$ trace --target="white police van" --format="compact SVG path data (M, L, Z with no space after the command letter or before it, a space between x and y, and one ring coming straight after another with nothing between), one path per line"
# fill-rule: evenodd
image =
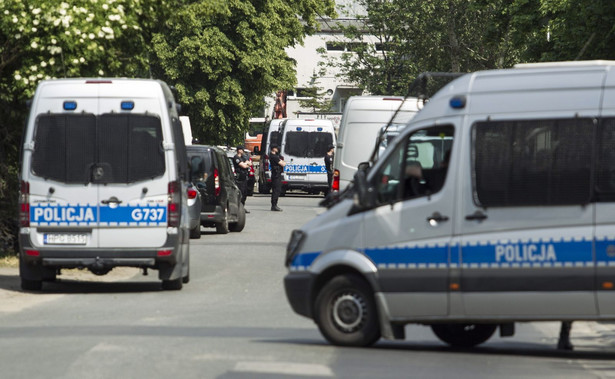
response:
M104 275L117 265L157 269L164 289L180 289L189 279L189 243L186 193L187 161L182 129L171 90L164 82L152 80L117 79L63 79L40 82L36 91L25 130L21 163L20 220L20 273L22 289L41 290L43 280L54 280L61 268L86 268L98 275Z
M280 127L281 141L281 154L286 162L282 184L283 190L295 189L315 193L327 190L328 186L327 175L324 160L328 146L335 145L336 137L333 124L330 120L322 119L286 119Z
M348 99L345 105L337 141L334 162L334 176L333 191L343 191L350 184L360 162L368 161L373 153L380 130L390 122L396 125L401 124L405 125L418 111L421 104L417 98L404 98L400 96L353 96Z
M290 304L297 313L314 319L325 337L336 345L369 345L381 338L404 338L404 325L410 323L428 324L440 339L454 346L473 346L488 340L499 326L502 337L514 334L514 322L574 320L615 320L615 61L592 61L516 65L514 69L470 73L448 84L435 95L415 117L371 169L357 171L354 193L292 234L287 250L285 288Z

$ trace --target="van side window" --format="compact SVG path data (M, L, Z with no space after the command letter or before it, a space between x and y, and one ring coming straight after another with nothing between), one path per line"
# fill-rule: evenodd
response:
M374 183L377 193L377 201L379 205L390 203L404 199L410 199L439 192L443 186L445 181L453 142L454 129L451 125L445 126L436 126L416 131L393 147L394 151L387 158L386 162L374 177Z
M602 120L598 128L597 143L596 183L595 192L597 202L607 201L615 201L615 119L611 118L607 118Z
M499 206L568 205L589 203L591 196L591 170L593 150L594 126L592 119L549 119L541 120L497 121L477 122L473 128L473 143L474 149L473 164L475 200L482 207Z

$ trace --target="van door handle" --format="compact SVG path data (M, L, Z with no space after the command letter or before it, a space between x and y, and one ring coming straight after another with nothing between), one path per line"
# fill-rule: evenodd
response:
M445 222L449 220L450 219L446 216L442 215L438 212L434 212L432 215L427 218L428 223L432 226L436 226L437 224L441 222Z
M109 204L120 204L124 201L120 200L114 196L106 200L102 200L101 203L106 205Z
M487 215L486 215L480 211L476 211L474 214L468 215L465 218L465 219L470 221L474 220L481 221L487 219Z

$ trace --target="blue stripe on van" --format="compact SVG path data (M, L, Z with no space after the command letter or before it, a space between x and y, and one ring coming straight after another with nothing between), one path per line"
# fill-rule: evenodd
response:
M326 169L324 165L295 165L287 164L284 168L284 172L287 173L326 173Z
M449 244L431 244L415 246L373 248L365 249L363 253L381 269L392 268L400 269L461 267L466 268L509 268L513 267L528 268L567 267L592 267L595 262L599 266L615 266L615 239L596 241L581 239L560 240L556 242L551 239L547 239L539 241L506 243L500 241L493 243L467 243L462 246L455 244L450 247L450 262L449 258ZM292 269L307 269L319 256L321 252L299 253L294 259L291 265ZM596 261L594 259L594 243L596 251Z
M113 208L107 205L102 206L74 204L63 205L53 204L32 204L30 208L30 223L34 226L58 226L62 225L73 226L88 226L92 225L113 226L157 226L166 225L167 221L167 209L166 205L120 205Z

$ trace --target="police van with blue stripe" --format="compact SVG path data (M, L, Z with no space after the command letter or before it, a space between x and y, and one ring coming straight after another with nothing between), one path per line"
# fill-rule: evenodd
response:
M172 92L164 82L152 80L112 79L65 79L40 82L34 97L24 135L22 154L20 204L20 273L22 289L41 290L43 281L54 280L62 268L86 268L99 276L118 266L158 269L163 289L180 289L189 279L189 222L186 198L187 161L182 129Z
M370 346L380 338L404 339L404 324L415 323L429 325L441 340L455 346L473 346L485 342L499 329L502 336L513 336L515 322L593 320L615 320L615 62L608 61L521 64L512 69L477 72L465 75L444 86L417 114L374 165L356 172L354 188L337 204L293 233L287 248L285 287L288 299L295 312L314 319L325 338L335 345Z
M286 163L282 184L284 190L300 190L315 193L327 191L328 186L327 175L324 159L328 146L336 144L336 137L334 127L330 120L322 119L286 119L280 127L281 141L281 153Z

